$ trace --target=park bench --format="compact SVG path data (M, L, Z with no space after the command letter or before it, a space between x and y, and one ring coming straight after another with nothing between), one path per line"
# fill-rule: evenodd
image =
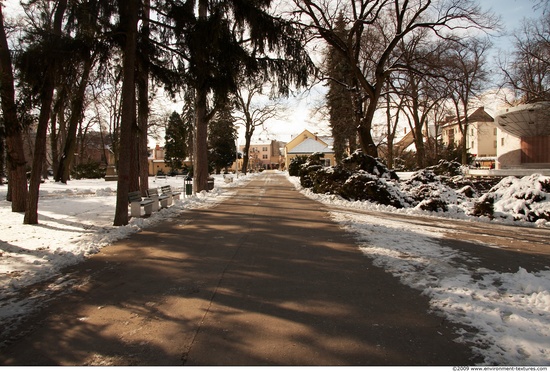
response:
M174 199L180 199L180 196L181 192L173 192L170 185L163 185L165 186L161 186L161 191L162 195L164 195L168 196L168 205L170 205L172 204Z
M168 196L166 195L159 195L158 190L157 188L153 188L147 190L148 199L149 198L153 200L153 211L157 211L161 208L167 208L168 206Z
M145 199L141 197L140 191L136 191L134 192L129 192L128 197L129 203L131 207L131 217L141 217L141 207L143 207L145 215L149 215L152 213L153 203L152 199Z

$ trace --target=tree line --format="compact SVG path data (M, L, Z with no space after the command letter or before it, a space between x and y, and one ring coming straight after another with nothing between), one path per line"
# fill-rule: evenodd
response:
M19 18L20 26L6 24L2 13L0 36L1 92L8 181L8 196L14 212L25 212L24 223L33 224L38 222L38 195L46 153L48 133L52 139L61 132L55 126L62 118L67 124L63 144L56 159L55 180L66 183L75 148L76 131L84 116L84 107L98 90L116 91L116 105L113 110L114 140L117 155L117 197L114 225L128 224L128 192L148 189L147 142L150 96L157 85L173 95L184 92L193 104L193 179L195 191L207 190L208 172L208 125L227 100L229 93L236 91L239 80L269 82L277 94L288 94L292 87L305 87L315 68L303 46L303 31L291 22L270 13L270 0L231 1L190 0L186 1L170 0L163 1L135 0L114 1L98 0L30 0L21 2L25 14ZM24 156L22 133L28 115L36 131L30 177L27 188L27 161Z
M394 168L395 150L404 150L395 146L394 140L399 123L407 123L414 141L415 167L420 168L434 164L447 152L459 157L452 159L468 164L468 145L466 141L470 115L479 104L476 99L491 86L498 88L507 88L513 92L509 105L547 101L550 75L548 56L550 52L550 16L547 0L533 2L529 5L540 11L540 19L524 20L522 29L514 34L513 50L503 51L494 65L488 60L492 37L504 30L500 20L473 1L455 1L439 2L421 1L359 2L350 7L334 7L331 1L316 4L309 2L303 5L303 11L311 18L310 27L329 44L324 67L328 87L327 102L327 113L335 142L334 148L337 161L341 160L348 148L352 151L357 148L374 157L383 156L390 168ZM457 119L461 141L458 149L443 148L439 140L439 126L448 116ZM374 114L386 112L384 136L373 139ZM430 11L430 3L440 5Z
M9 23L0 8L0 91L2 115L2 133L8 184L8 198L14 212L25 212L24 224L38 224L38 196L49 140L55 181L67 183L84 123L98 126L102 140L111 145L115 154L118 177L114 226L128 224L128 192L140 190L144 194L148 187L147 138L156 122L151 113L151 99L160 87L173 97L180 95L186 98L182 113L169 117L171 135L186 137L185 146L175 145L180 157L191 156L193 160L193 186L195 191L207 190L209 164L229 162L208 146L208 138L222 131L221 139L234 138L236 122L245 126L245 161L254 129L277 115L276 104L254 107L253 97L267 93L272 97L285 96L295 89L306 88L322 78L328 85L327 105L337 149L359 148L371 156L379 156L379 145L372 136L375 112L384 104L388 113L388 152L395 133L396 113L407 111L414 131L418 165L426 160L422 130L431 115L436 115L441 100L452 98L457 110L466 115L471 97L483 84L487 75L482 61L489 44L479 35L499 27L497 19L473 0L290 0L283 2L265 0L21 0L23 13ZM520 72L506 66L513 88L525 93L523 97L539 96L528 82L520 83L517 77ZM25 159L23 133L31 125L36 133L32 159ZM326 45L324 62L314 63L319 45ZM519 54L510 62L514 66L520 66Z

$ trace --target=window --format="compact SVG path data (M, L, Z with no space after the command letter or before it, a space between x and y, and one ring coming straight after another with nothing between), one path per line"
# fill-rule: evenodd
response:
M474 147L474 141L471 141L471 145L470 149L473 149Z
M474 136L474 130L472 127L471 132L471 136Z
M267 147L263 147L262 150L263 151L265 152L269 150L268 149Z
M501 146L504 146L505 143L504 138L501 138Z
M497 135L497 128L494 128L494 135Z
M330 159L323 159L324 161L324 165L325 167L329 167L331 166L330 161Z
M263 154L262 157L262 159L268 159L268 155L267 154Z
M494 143L494 147L496 150L497 146L497 140L495 140Z

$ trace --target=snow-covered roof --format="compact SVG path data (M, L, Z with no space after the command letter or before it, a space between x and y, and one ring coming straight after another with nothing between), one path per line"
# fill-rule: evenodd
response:
M326 146L322 143L310 138L308 138L293 148L287 153L292 154L311 154L316 152L329 153L333 152L332 146Z

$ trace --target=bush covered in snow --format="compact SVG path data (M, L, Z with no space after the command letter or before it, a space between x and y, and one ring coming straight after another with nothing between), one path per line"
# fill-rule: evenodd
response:
M427 167L426 169L433 172L437 175L448 176L458 176L463 174L462 168L461 164L455 161L440 160L438 164L433 166Z
M323 153L314 153L308 157L305 163L300 166L300 170L299 174L301 183L303 187L311 188L313 185L313 179L316 173L324 168L321 159L325 157Z
M315 154L309 157L305 163L300 166L300 180L302 187L309 188L315 193L337 195L349 201L365 201L400 208L410 208L437 213L446 212L465 215L482 216L493 219L498 218L529 222L550 221L550 177L534 175L520 179L513 177L504 178L500 182L485 180L474 180L462 176L462 166L457 162L441 161L436 165L416 172L407 181L399 182L397 175L377 159L357 151L344 160L342 166L324 167L321 160L322 154Z
M349 170L353 172L363 171L376 176L380 178L384 178L389 179L398 180L398 177L394 171L390 170L378 159L371 156L365 154L361 151L357 150L350 156L346 158L342 161L344 168Z
M351 200L368 201L386 205L390 205L397 208L402 208L408 205L406 196L401 191L395 182L369 173L362 170L352 174L346 181L343 186L340 195L346 199Z
M474 215L479 216L486 216L490 218L512 218L515 220L522 220L534 222L540 219L550 221L550 177L543 176L539 174L535 174L519 179L515 177L507 177L503 179L494 187L476 201L474 208Z
M302 165L306 163L307 159L307 156L297 156L291 160L289 164L288 171L290 176L294 176L296 177L300 176L300 170Z
M343 161L343 166L329 167L323 167L321 162L322 154L318 153L311 155L300 168L300 182L302 187L309 188L316 193L326 193L338 195L348 200L365 200L386 205L402 208L407 204L404 197L393 181L398 179L397 175L378 160L359 151L357 151Z

